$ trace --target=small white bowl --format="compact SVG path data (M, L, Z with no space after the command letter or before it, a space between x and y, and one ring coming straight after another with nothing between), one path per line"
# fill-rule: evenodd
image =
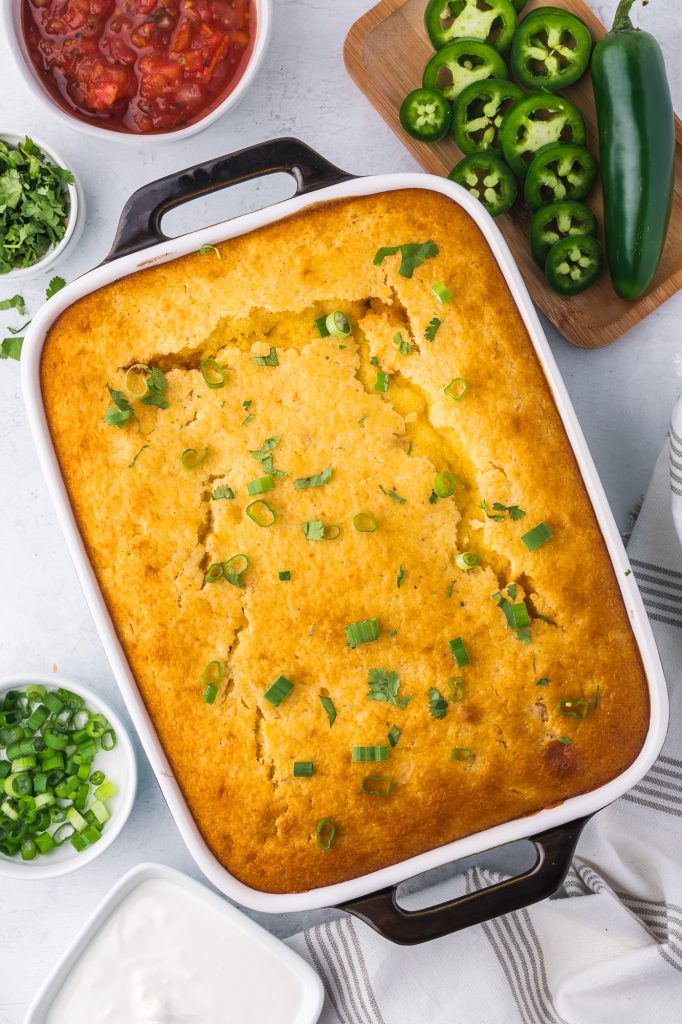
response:
M94 911L53 968L43 981L26 1013L23 1024L45 1024L54 1000L72 971L104 924L126 897L145 881L160 879L178 885L205 902L227 918L235 929L274 955L299 982L303 995L302 1002L291 1024L316 1024L324 1003L324 989L319 976L302 957L223 898L181 872L157 863L144 863L135 867L123 876ZM225 975L226 998L229 998L229 978ZM263 984L267 985L267 977L263 977Z
M36 100L59 122L92 137L139 146L151 146L179 141L200 132L237 105L252 83L262 63L270 36L272 17L272 0L254 0L256 15L256 35L250 58L237 85L221 103L196 122L182 129L154 134L129 133L99 127L71 115L53 100L49 93L42 86L26 48L22 28L21 3L10 0L0 0L0 31L12 55L24 85Z
M117 786L117 793L106 803L111 817L106 823L100 840L78 853L69 842L31 861L23 861L20 856L10 857L0 852L0 876L24 880L30 878L53 878L72 872L90 863L107 849L121 832L131 812L137 790L137 769L134 751L129 737L119 717L96 693L83 685L57 675L22 674L0 678L0 696L10 689L21 689L31 684L39 684L52 691L63 687L83 697L90 709L105 716L115 732L117 741L113 751L99 751L95 763L95 770L101 770Z
M28 267L15 269L5 274L0 275L0 286L5 282L25 279L45 271L65 254L66 249L77 242L83 229L85 214L85 205L84 194L77 178L74 183L65 185L69 199L69 214L65 234L58 244L51 249L35 263ZM31 133L0 129L0 140L15 148L28 135L51 162L64 168L71 170L68 165L51 146Z

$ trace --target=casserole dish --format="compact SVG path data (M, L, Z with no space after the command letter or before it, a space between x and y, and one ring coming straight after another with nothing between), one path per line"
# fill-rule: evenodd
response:
M257 75L264 58L270 36L272 16L272 0L253 0L256 14L256 31L247 64L233 88L215 105L211 106L205 114L185 127L174 130L151 133L132 133L121 130L101 127L78 117L59 104L42 85L28 51L22 27L22 12L23 0L11 0L0 5L0 26L23 84L35 101L62 124L92 137L126 144L152 146L168 143L175 143L198 133L237 106Z
M634 580L629 576L626 557L584 442L550 352L519 275L496 227L475 200L449 181L422 175L388 175L353 180L295 140L279 140L165 178L137 192L126 206L108 262L69 287L50 310L38 315L31 329L27 357L22 362L22 376L30 421L41 459L72 554L111 663L167 801L196 862L221 891L252 908L274 912L301 910L337 903L371 921L395 941L412 942L433 937L540 899L557 889L567 868L583 819L633 786L654 760L663 741L667 719L665 687L655 647ZM155 733L118 640L77 529L50 438L40 390L40 356L47 332L71 302L134 271L246 233L304 210L321 198L328 200L384 194L405 189L420 189L443 195L460 206L479 227L505 279L542 366L599 522L643 663L649 690L650 717L643 746L631 766L606 785L536 814L499 825L386 868L356 878L301 893L267 894L250 887L230 875L209 851L187 807ZM394 887L410 875L493 846L532 836L539 860L527 874L444 907L407 914L396 905ZM287 170L297 183L297 195L278 206L177 239L165 241L159 223L165 211L189 198L257 175ZM142 258L134 254L151 245Z
M42 983L26 1013L23 1024L44 1024L50 1018L50 1010L61 989L106 923L130 895L142 886L159 882L179 888L221 914L248 948L260 947L260 959L268 958L279 963L299 987L300 996L299 1007L290 1024L313 1024L318 1020L324 1000L324 990L320 979L313 969L298 955L282 942L206 887L183 873L161 864L145 863L137 865L120 878L108 894L97 906ZM229 966L224 981L229 985ZM267 972L263 972L261 980L267 980ZM115 965L109 964L107 970L115 969ZM196 979L189 977L190 982L196 983Z

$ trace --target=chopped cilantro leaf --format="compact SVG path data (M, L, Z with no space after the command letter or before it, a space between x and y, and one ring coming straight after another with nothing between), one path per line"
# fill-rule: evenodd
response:
M55 276L50 281L46 290L45 297L49 299L54 295L65 287L66 282L61 276Z
M425 261L438 255L438 247L433 240L422 243L408 243L395 246L381 247L376 253L373 260L374 265L380 265L386 257L396 255L400 252L401 260L398 272L402 277L411 278L415 269L422 265Z
M493 503L492 508L495 511L491 512L486 501L482 501L479 507L483 509L488 519L498 522L504 521L505 517L504 512L508 513L510 521L517 521L525 517L526 512L516 505L506 506L498 502Z
M134 413L129 401L122 392L111 388L108 383L106 386L113 404L107 409L103 419L107 424L121 429L129 420L134 418Z
M399 739L401 734L401 730L394 724L391 728L388 733L388 739L391 747L395 747Z
M278 366L279 362L276 347L271 347L267 356L256 356L252 357L252 361L255 365L266 366Z
M540 679L535 683L536 688L537 687L542 687L546 686L550 684L550 680L548 677L544 677Z
M310 521L302 522L301 526L305 536L308 541L320 541L324 540L324 523L320 520L314 520Z
M399 568L399 571L397 575L396 584L396 588L400 588L405 576L405 566L401 564Z
M368 670L368 682L369 686L368 699L391 704L404 709L412 697L408 696L398 699L398 692L400 684L398 674L393 671L387 671L381 668L373 668Z
M412 346L409 341L405 341L401 333L397 332L393 338L393 342L397 347L400 354L404 356L411 354L412 350Z
M330 465L318 474L305 478L299 478L294 481L294 485L295 489L302 489L318 488L329 482L332 476L332 467Z
M230 500L235 498L234 492L230 486L225 484L215 487L212 493L212 500L230 499Z
M429 697L428 711L435 719L443 719L447 713L448 702L437 689L431 688L428 695Z
M433 343L437 332L441 324L441 320L437 317L434 316L425 329L425 339Z
M250 450L250 454L254 459L260 463L265 473L277 477L284 477L289 475L285 472L274 468L272 451L280 444L280 438L276 437L266 439L259 451ZM243 422L247 422L249 417Z
M142 399L142 404L149 406L156 407L163 410L168 408L169 403L165 397L165 393L168 388L168 381L164 373L158 367L150 368L150 374L146 381L148 390L148 394Z
M198 252L201 256L207 255L211 253L215 254L218 260L221 260L221 254L217 247L213 245L205 243L201 246Z
M23 296L16 294L10 298L0 301L0 310L15 309L23 317L26 313L25 302Z
M4 339L0 344L0 359L9 359L20 360L24 338L15 336Z

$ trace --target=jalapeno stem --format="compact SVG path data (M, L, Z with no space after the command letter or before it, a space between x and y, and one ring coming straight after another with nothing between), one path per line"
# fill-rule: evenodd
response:
M630 17L630 13L635 0L620 0L614 19L612 32L616 32L634 28Z

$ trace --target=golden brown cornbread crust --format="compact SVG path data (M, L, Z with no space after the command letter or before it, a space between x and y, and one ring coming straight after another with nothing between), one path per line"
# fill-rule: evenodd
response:
M621 773L640 751L648 724L648 692L641 662L601 535L553 400L517 310L483 236L466 213L439 193L403 191L327 204L219 246L221 257L193 255L132 275L81 299L58 318L45 343L40 374L48 422L75 513L115 626L175 774L208 845L229 871L254 888L272 892L299 891L351 878L597 787ZM158 366L169 376L168 410L137 407L140 425L114 429L101 420L109 402L104 383L122 388L126 368L137 362ZM280 516L272 529L259 529L245 514L248 482L263 472L248 452L279 436L273 464L288 473L266 497ZM490 595L512 581L532 611L532 643L519 643ZM376 268L371 260L380 246L434 239L441 252L405 279L394 256ZM367 672L372 667L397 671L406 709L367 700ZM227 583L204 585L205 567L240 552L252 559L243 591ZM393 722L403 731L387 765L351 764L352 745L384 744ZM313 320L335 308L345 309L355 328L347 343L318 336ZM427 712L430 687L448 696L447 679L463 676L464 699L438 721ZM382 627L379 641L353 649L345 645L344 624L375 616ZM313 518L342 525L339 541L308 542L299 524ZM203 703L202 669L219 658L225 673L215 705ZM528 513L522 521L492 522L479 508L481 500L519 506ZM582 722L557 714L560 698L596 698L600 701ZM392 776L394 789L385 800L361 794L358 782L373 773ZM435 474L449 469L458 477L455 498L429 503ZM208 356L227 368L224 389L208 390L197 367ZM554 539L530 554L519 538L541 520L550 525ZM263 693L281 673L296 685L279 709L264 701ZM320 489L295 491L293 481L332 464L333 480ZM314 827L324 817L336 823L336 838L329 853L317 850ZM449 639L463 637L472 663L458 670L448 650ZM468 575L455 568L455 556L466 549L478 553L482 564ZM379 526L374 534L356 532L352 519L358 511L372 512ZM442 390L455 376L467 379L469 394L455 403ZM210 446L197 470L182 468L182 450ZM392 376L388 393L375 392L372 356ZM308 780L291 777L294 760L313 760L316 774ZM440 310L430 286L446 282L455 298ZM339 714L331 730L319 694L330 695ZM275 345L280 366L254 366L253 361ZM448 754L453 747L474 749L475 759L458 764ZM231 485L236 500L211 500L214 486ZM435 314L443 321L432 344L423 330ZM405 357L392 341L397 330L415 349ZM401 505L380 491L380 484L407 499Z

